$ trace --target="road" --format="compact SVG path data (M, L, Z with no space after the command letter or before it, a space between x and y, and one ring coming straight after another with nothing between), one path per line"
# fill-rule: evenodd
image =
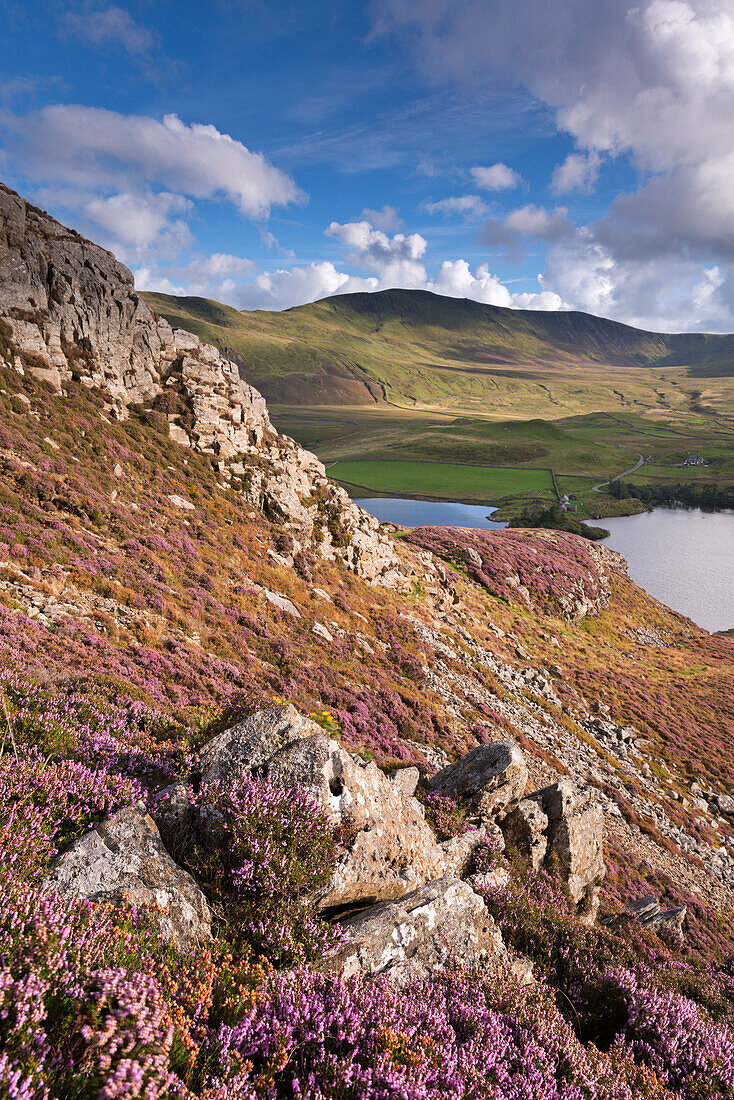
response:
M602 482L592 487L593 491L601 492L604 486L606 486L616 481L637 471L646 461L644 456L638 452L633 452L638 455L638 460L636 464L616 475L612 478Z

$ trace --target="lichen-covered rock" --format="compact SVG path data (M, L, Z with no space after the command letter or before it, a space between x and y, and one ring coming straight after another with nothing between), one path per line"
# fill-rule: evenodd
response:
M373 763L358 761L320 731L309 737L293 742L276 752L268 762L268 772L286 787L301 787L326 810L342 835L342 855L330 882L317 901L321 909L334 909L400 897L444 872L444 856L418 802L408 797Z
M476 828L442 842L441 847L444 854L445 864L444 875L463 879L472 873L475 853L489 837L498 856L505 848L503 834L497 826L491 823Z
M300 788L325 809L342 837L342 854L333 877L318 899L321 909L333 909L399 897L443 873L444 856L417 800L409 797L374 764L355 759L317 725L289 704L260 712L214 738L200 752L202 792L210 782L229 782L237 775L254 771L270 776L285 788Z
M401 984L426 975L430 970L443 967L454 956L468 965L492 957L507 961L509 957L500 933L481 898L464 882L446 877L423 886L396 902L383 902L344 920L341 925L349 941L324 963L324 968L333 973L341 973L348 977L356 973L375 974L388 973Z
M203 783L226 782L235 776L261 767L280 749L294 741L320 732L320 727L312 720L301 715L291 703L254 713L241 722L218 735L204 745L199 754L199 767Z
M537 803L547 818L547 860L552 854L557 869L567 886L571 898L576 905L582 919L589 923L594 921L598 907L599 887L606 870L603 855L603 813L600 807L592 802L590 790L581 792L570 779L563 779L531 794L528 799Z
M548 839L546 833L548 826L548 818L539 803L530 797L521 800L515 808L502 822L502 829L507 844L515 848L534 870L538 869L545 859L548 847Z
M389 777L400 791L407 797L412 797L415 793L420 777L420 773L417 767L398 768L392 772L388 773Z
M465 803L471 812L483 821L491 822L505 816L516 802L522 797L527 781L527 768L522 753L517 745L509 741L498 741L490 744L477 746L457 762L442 769L429 782L430 790L451 796Z
M163 846L158 830L141 802L117 812L74 843L56 862L45 881L45 886L65 897L74 897L107 903L121 908L146 907L155 918L164 937L183 948L195 941L209 938L211 934L211 914L203 893L188 873L176 865Z

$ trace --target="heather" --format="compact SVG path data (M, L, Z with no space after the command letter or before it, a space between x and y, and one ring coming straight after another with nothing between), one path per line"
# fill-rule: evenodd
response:
M401 591L371 585L308 547L292 556L293 538L282 517L268 517L223 481L216 460L170 442L164 410L134 408L124 423L109 416L99 396L74 382L56 397L42 383L5 371L0 396L3 462L0 480L0 857L5 874L0 921L0 1095L37 1098L275 1097L536 1100L732 1097L732 925L720 896L696 895L686 875L701 872L700 857L673 849L681 879L643 862L610 817L603 915L618 918L607 927L584 927L552 872L529 873L487 841L476 848L471 870L508 947L532 960L537 983L526 988L492 962L468 969L460 961L402 988L388 977L335 979L316 969L342 941L338 925L317 913L316 900L347 841L303 792L282 790L262 774L208 790L195 780L197 749L209 737L277 699L291 701L352 752L385 765L416 764L424 777L476 745L509 735L519 741L539 779L568 772L593 741L581 720L595 699L646 737L652 795L629 760L596 745L599 777L585 777L620 806L625 827L641 821L651 842L663 837L651 815L656 801L679 827L723 847L732 829L691 803L691 779L728 791L734 785L732 640L707 636L642 593L614 568L602 584L591 544L562 532L417 531L395 545L414 577ZM186 778L192 807L207 810L192 838L164 838L204 891L214 916L214 939L182 950L161 941L152 914L43 894L39 883L53 860L110 813L141 799L155 816L161 789ZM689 910L684 940L646 930L620 911L647 891ZM471 827L465 807L420 785L418 795L438 839L464 835ZM661 645L638 645L642 630L659 632ZM289 599L296 614L272 602L265 592ZM537 669L555 693L542 692L532 676Z

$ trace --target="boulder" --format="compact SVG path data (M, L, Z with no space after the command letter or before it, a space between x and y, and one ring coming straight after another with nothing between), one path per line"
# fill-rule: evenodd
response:
M407 797L412 797L415 793L420 777L420 773L417 767L412 767L400 768L388 773L389 777L402 793Z
M203 783L226 782L243 773L262 767L278 749L296 740L321 731L316 723L300 714L292 704L286 704L258 712L220 734L204 745L199 754L199 767Z
M340 973L348 977L357 973L374 974L388 973L400 984L425 976L430 970L443 967L449 959L456 958L469 965L491 957L510 960L501 935L481 898L464 882L447 877L422 886L396 902L382 902L347 918L340 923L349 940L322 964L331 973Z
M502 822L502 830L507 844L515 848L531 867L536 871L543 863L547 854L548 840L546 833L549 821L540 804L531 798L521 800L515 808Z
M504 850L505 845L503 835L498 826L490 823L448 839L440 844L444 854L445 864L444 875L463 879L472 874L475 854L488 839L499 856Z
M268 771L283 787L300 787L326 810L342 836L342 855L330 882L318 899L320 909L334 909L398 898L444 873L444 855L418 801L408 797L374 764L357 760L320 731L311 736L292 743L277 751L268 762Z
M195 941L211 938L211 914L204 895L188 873L176 865L165 849L155 824L142 803L136 803L117 812L77 841L57 860L43 885L65 897L73 897L110 904L121 908L146 907L154 917L164 938L183 948Z
M226 782L243 773L253 771L272 776L284 788L301 788L325 809L342 836L341 857L331 881L317 900L321 909L339 909L399 897L444 873L444 856L420 804L375 765L354 758L316 724L288 705L257 713L207 743L199 754L203 793L211 781Z
M492 822L503 817L522 796L527 780L527 769L522 753L517 745L509 741L498 741L490 744L477 746L457 762L442 769L429 782L429 789L451 796L467 804L471 812L484 822Z
M567 886L571 898L578 908L580 916L590 924L594 921L598 907L599 886L605 875L605 866L603 856L603 815L601 807L591 802L591 791L581 792L570 779L563 779L529 795L527 800L536 802L548 820L546 862L552 856L557 870Z

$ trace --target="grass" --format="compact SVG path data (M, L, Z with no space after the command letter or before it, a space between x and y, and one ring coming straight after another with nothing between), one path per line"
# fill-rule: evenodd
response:
M398 461L348 461L338 463L329 469L330 476L352 487L358 487L385 493L417 495L435 498L463 499L478 498L479 503L497 501L509 496L529 493L553 495L552 477L549 470L504 469L446 463Z

